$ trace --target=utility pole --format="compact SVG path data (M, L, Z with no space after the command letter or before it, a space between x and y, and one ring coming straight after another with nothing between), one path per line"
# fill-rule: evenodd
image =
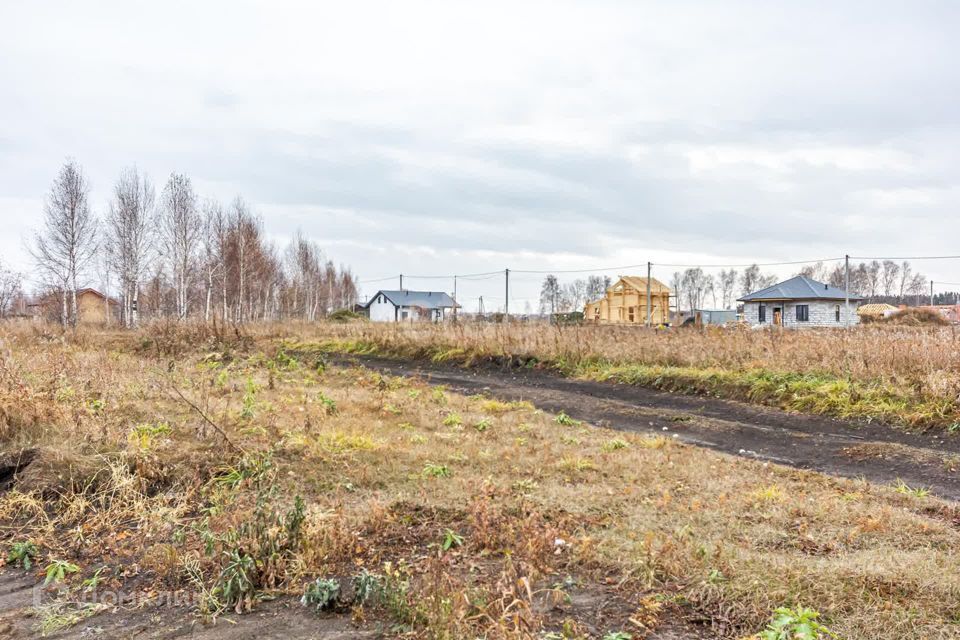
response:
M849 265L849 255L845 255L845 312L846 316L844 320L844 325L848 327L850 322L849 295L850 280Z
M507 322L509 321L509 279L510 271L508 267L505 271L505 294L504 317L504 321Z
M651 302L652 304L651 281L652 263L648 261L647 266L646 295L646 301L647 311L646 324L648 327L652 325L652 309Z
M454 299L453 316L455 322L457 318L457 277L458 276L454 275L453 280L453 297Z
M930 282L930 306L933 307L934 305L934 282L932 279Z
M399 276L399 287L402 292L403 289L403 276L401 273Z

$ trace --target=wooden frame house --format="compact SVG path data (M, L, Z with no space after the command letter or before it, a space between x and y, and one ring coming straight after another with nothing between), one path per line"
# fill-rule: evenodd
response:
M645 325L647 318L647 277L622 276L607 289L604 297L586 304L584 310L584 321L600 324L616 324ZM670 287L651 277L650 281L651 321L654 325L668 324L670 320Z

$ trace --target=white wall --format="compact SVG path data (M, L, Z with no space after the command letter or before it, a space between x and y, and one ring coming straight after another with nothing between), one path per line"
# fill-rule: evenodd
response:
M431 321L441 321L446 320L448 316L446 310L434 310L430 312L430 317L424 318L420 317L420 310L416 308L410 308L403 306L397 307L382 294L378 294L368 306L370 320L375 322L416 321L416 320ZM407 318L403 317L406 312Z
M369 304L369 316L371 321L380 322L394 322L398 316L395 313L396 308L394 304L387 299L383 294L378 294L376 298Z
M764 325L773 325L773 309L780 306L783 310L783 326L789 328L826 327L841 327L846 326L847 314L844 301L825 301L812 300L792 302L768 302L764 303L754 302L748 302L744 304L744 321L751 325L759 325L759 308L762 303L766 306L766 315ZM805 322L798 322L796 318L796 306L806 304L809 309L809 320ZM859 324L859 318L856 312L857 302L851 301L849 308L850 325ZM840 310L840 321L836 322L836 307L839 303Z

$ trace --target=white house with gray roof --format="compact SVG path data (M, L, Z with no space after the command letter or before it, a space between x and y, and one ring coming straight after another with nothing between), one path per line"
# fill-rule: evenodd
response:
M825 283L821 283L804 276L798 276L749 294L739 299L743 304L743 320L752 326L778 325L790 328L829 327L841 327L858 323L857 304L863 298L853 295L849 296L850 303L848 311L845 302L848 296L844 290Z
M424 291L394 290L379 290L365 305L368 310L371 321L380 322L397 322L418 321L439 322L447 319L457 304L446 292Z

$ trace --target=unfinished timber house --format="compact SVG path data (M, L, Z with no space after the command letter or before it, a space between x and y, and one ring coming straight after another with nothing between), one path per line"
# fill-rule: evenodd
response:
M607 289L604 297L586 304L584 311L584 321L602 324L623 324L642 325L647 322L647 277L621 276L614 284ZM649 281L650 291L651 324L656 325L664 325L670 323L670 287L651 277Z

